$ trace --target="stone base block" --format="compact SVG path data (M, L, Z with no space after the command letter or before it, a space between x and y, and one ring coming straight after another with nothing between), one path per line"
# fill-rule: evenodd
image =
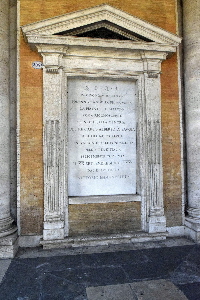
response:
M64 239L64 222L62 221L56 221L52 222L44 222L43 239L46 240L51 240L58 239L56 240Z
M35 235L36 236L32 235L26 235L24 236L19 236L19 247L27 247L25 248L34 247L38 247L40 244L40 240L42 239L42 235L39 236Z
M19 246L18 243L18 237L17 233L1 238L0 239L0 259L4 259L13 258L15 255L17 251Z
M168 233L168 236L171 237L181 237L185 236L185 227L183 226L176 226L172 227L167 227L166 229Z
M166 232L166 220L165 216L151 216L149 219L149 233L162 233Z
M193 240L198 243L200 243L200 220L199 218L195 218L189 217L185 219L185 235Z

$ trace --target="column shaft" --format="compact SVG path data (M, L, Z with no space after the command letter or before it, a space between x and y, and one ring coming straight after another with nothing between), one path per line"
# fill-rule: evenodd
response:
M16 226L13 225L13 220L10 215L10 130L9 97L9 0L0 0L0 49L1 47L0 56L0 116L0 237L6 236L16 231ZM3 243L0 239L0 245L3 245Z
M185 82L185 100L186 122L186 135L187 157L187 172L188 204L188 218L186 218L186 228L190 236L196 240L200 241L200 171L200 29L200 4L199 0L183 0L183 13L184 47L184 60Z

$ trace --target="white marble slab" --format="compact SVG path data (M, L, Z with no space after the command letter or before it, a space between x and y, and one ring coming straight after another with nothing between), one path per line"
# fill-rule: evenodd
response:
M157 280L152 280L136 282L123 284L91 287L87 287L86 289L88 300L136 300L134 299L143 300L159 300L163 299L172 300L187 300L187 298L182 291L177 288L172 282L162 279Z
M109 195L122 194L136 194L136 86L134 81L76 78L70 78L68 81L68 142L68 192L69 196Z

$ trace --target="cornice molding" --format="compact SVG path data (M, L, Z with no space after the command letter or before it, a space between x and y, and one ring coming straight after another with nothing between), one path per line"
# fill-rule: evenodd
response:
M26 37L29 44L33 49L37 48L38 50L42 47L44 52L48 50L50 52L54 51L55 46L64 47L66 50L71 47L97 48L125 50L134 51L139 51L162 52L167 54L176 52L176 45L168 44L163 44L152 42L138 42L127 40L119 40L91 38L83 37L62 36L50 35L27 35Z
M28 41L28 36L53 36L61 32L65 31L74 30L78 30L78 28L99 22L107 21L113 24L113 26L120 27L126 31L130 32L134 37L134 34L140 36L159 44L166 44L176 46L181 42L181 38L176 35L169 32L149 23L118 9L106 4L70 13L56 17L44 20L23 26L22 25L22 29L24 36ZM63 36L58 36L56 37L62 40Z

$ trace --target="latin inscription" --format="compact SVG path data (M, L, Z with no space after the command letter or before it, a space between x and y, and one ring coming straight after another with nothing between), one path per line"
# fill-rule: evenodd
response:
M68 80L68 164L69 168L68 177L68 192L69 196L107 195L123 194L136 194L136 100L135 83L131 81L120 81L100 79L92 79L74 78Z

